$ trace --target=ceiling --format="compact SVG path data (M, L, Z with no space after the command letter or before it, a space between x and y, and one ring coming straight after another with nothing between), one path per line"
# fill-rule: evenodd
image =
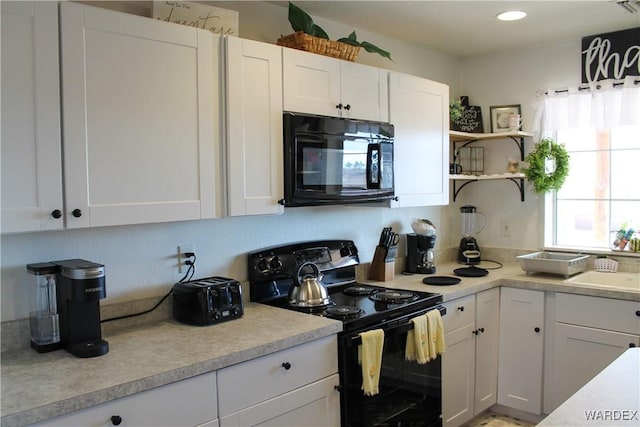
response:
M632 14L615 1L605 0L579 1L455 1L312 1L298 0L293 2L311 15L429 47L460 57L470 56L519 47L570 39L616 31L640 26L640 1L632 0L626 2L638 11ZM514 9L525 11L528 16L522 20L513 22L500 22L495 17L498 13ZM343 37L348 34L330 35L332 39ZM286 7L287 2L275 2Z

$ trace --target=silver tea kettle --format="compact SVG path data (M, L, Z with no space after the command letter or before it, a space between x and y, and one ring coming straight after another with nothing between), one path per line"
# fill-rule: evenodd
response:
M328 305L330 301L327 290L321 281L319 268L314 262L305 262L298 267L294 280L294 284L289 290L288 297L289 305L297 307L320 307ZM313 273L305 273L302 277L302 272L306 267L311 267Z

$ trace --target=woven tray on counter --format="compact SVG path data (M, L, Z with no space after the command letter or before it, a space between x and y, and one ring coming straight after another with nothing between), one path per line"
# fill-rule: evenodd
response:
M327 56L352 61L354 62L360 50L360 46L355 46L340 42L316 37L300 31L291 34L282 37L277 40L277 45L296 49Z

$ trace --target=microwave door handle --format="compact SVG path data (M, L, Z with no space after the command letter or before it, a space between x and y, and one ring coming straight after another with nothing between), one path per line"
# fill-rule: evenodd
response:
M410 321L405 323L388 329L384 329L385 334L393 332L394 333L404 333L409 331L414 328L414 324ZM357 335L351 338L351 345L359 345L362 343L361 336ZM438 306L433 309L439 310L442 316L446 315L447 309L443 306Z
M380 188L381 182L380 184L381 170L380 171L381 163L381 148L379 143L369 143L367 150L366 181L367 189L376 189Z

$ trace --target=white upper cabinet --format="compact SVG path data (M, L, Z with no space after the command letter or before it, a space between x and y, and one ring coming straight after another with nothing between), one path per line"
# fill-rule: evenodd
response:
M1 155L2 232L17 232L59 229L63 227L62 171L61 152L58 41L58 11L56 2L11 2L1 1L0 5L2 18L1 25L1 108L2 112Z
M383 69L341 60L288 48L283 48L283 72L284 110L295 112L387 122L389 118L388 91L388 71Z
M64 1L61 5L62 89L64 144L66 223L69 228L209 218L219 216L221 208L218 173L220 168L219 101L219 37L206 31Z
M283 206L277 202L283 198L283 152L282 47L233 37L226 37L226 44L227 123L226 132L228 170L228 212L229 216L264 214L278 214L283 212Z
M394 164L395 192L398 200L390 202L392 207L405 207L439 205L447 205L449 201L448 165L449 149L448 129L449 125L449 88L444 84L405 74L391 72L389 88L389 120L394 126Z

